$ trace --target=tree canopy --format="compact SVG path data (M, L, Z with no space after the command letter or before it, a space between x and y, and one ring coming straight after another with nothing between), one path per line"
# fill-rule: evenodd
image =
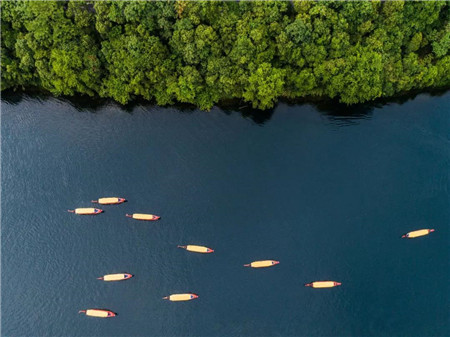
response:
M139 96L163 105L179 102L194 104L206 110L223 100L238 99L248 102L255 108L264 109L272 107L279 98L322 97L336 98L347 104L359 103L418 89L450 86L450 7L448 2L374 1L250 1L231 2L205 1L159 1L151 2L127 1L1 1L1 89L39 87L56 95L85 94L111 98L124 104Z

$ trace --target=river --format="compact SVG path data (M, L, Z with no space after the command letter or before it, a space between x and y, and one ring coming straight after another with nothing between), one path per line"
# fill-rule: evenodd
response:
M1 108L1 272L1 327L3 336L415 336L450 336L450 235L450 91L439 95L422 94L402 102L348 107L343 105L279 104L273 111L261 113L246 110L213 108L209 113L190 108L163 108L138 103L124 108L112 102L79 101L21 94L3 94ZM100 207L106 212L96 216L76 216L66 210L91 206L90 200L109 196L126 197L127 203ZM78 309L107 308L119 314L116 318L100 319L78 314ZM100 282L96 277L117 272L131 272L135 277L123 282ZM166 295L194 291L200 298L180 303L161 300ZM214 254L194 254L176 247L183 244L197 244L214 248ZM343 285L329 289L312 289L303 285L314 280L335 280ZM152 213L162 216L158 222L142 222L124 217L126 213ZM279 260L281 264L263 269L244 268L242 264L265 259ZM400 238L403 233L422 228L435 228L429 236L409 240Z

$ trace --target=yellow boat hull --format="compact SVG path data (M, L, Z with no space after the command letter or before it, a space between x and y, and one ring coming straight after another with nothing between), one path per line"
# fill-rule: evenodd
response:
M436 231L433 229L420 229L422 230L418 230L410 232L402 236L402 238L415 238L427 235L430 233Z
M179 301L187 301L192 300L198 298L198 295L191 293L184 293L182 294L173 294L163 298L165 299L176 302Z
M120 273L118 274L109 274L102 276L104 277L97 278L99 279L107 282L116 281L120 281L128 279L134 276L128 273Z
M260 268L271 267L275 265L279 264L279 261L271 260L264 260L260 261L255 261L245 265L243 266L255 268Z
M93 317L102 318L104 318L115 317L116 315L117 314L109 310L97 309L88 309L86 310L82 310L78 312L81 313L85 313L85 315Z
M92 215L99 214L103 211L101 209L93 208L76 208L74 211L70 210L68 211L71 212L72 212L78 215Z
M341 283L333 281L317 281L310 283L305 285L305 286L309 286L313 288L330 288L341 285Z
M151 214L145 214L135 213L131 215L127 214L126 215L126 216L137 220L152 221L159 220L160 218L161 217Z
M105 198L99 198L97 202L100 204L106 205L111 204L119 204L124 202L125 200L124 198L112 197L107 197Z
M189 245L185 246L177 246L191 252L202 253L210 253L214 252L214 250L210 248L204 246L192 245Z

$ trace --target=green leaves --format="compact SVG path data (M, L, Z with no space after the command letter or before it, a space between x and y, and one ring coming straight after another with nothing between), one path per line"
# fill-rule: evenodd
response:
M293 23L292 23L286 27L286 31L291 40L296 44L307 43L311 40L312 32L312 28L311 24L307 23L306 23L300 18L296 18L298 19L295 19Z
M245 100L261 110L271 108L282 97L324 96L338 99L348 104L358 103L415 89L435 86L446 87L450 86L450 23L450 5L445 2L363 1L300 1L288 2L270 1L210 2L174 1L3 1L1 5L1 72L2 88L36 86L58 95L86 94L112 98L123 104L139 96L161 105L181 102L196 105L206 110L223 100L236 99Z
M273 107L275 101L282 94L284 85L285 71L282 69L272 68L269 63L263 63L258 68L258 69L251 74L248 79L248 83L245 87L243 95L244 99L252 103L253 108L265 109Z
M450 23L447 23L447 24L443 30L438 35L440 36L435 40L437 41L432 42L432 47L433 51L437 58L440 58L446 55L448 55L448 53L450 49Z

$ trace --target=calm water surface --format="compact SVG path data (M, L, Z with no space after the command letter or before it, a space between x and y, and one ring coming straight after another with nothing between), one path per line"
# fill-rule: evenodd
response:
M450 336L450 262L449 258L450 190L450 92L439 96L420 95L407 102L354 108L279 104L273 112L257 115L215 108L208 112L136 105L125 109L111 103L93 105L52 98L4 95L1 106L2 199L1 238L1 324L3 336ZM90 207L90 200L105 196L121 196L130 201L120 205L102 207L106 213L93 217L76 216L65 211L78 207ZM120 314L115 318L103 320L77 314L79 309L107 308ZM107 283L95 279L103 274L129 271L136 276L129 281ZM196 292L200 298L183 304L164 301L162 297L179 292ZM175 247L180 244L200 244L216 249L214 255L193 254ZM329 279L342 282L342 287L320 290L303 287L304 283ZM276 259L282 263L270 269L244 269L243 264L262 259ZM435 228L437 232L415 240L400 240L402 233L421 228ZM126 218L125 213L153 213L163 216L159 222L141 222Z

